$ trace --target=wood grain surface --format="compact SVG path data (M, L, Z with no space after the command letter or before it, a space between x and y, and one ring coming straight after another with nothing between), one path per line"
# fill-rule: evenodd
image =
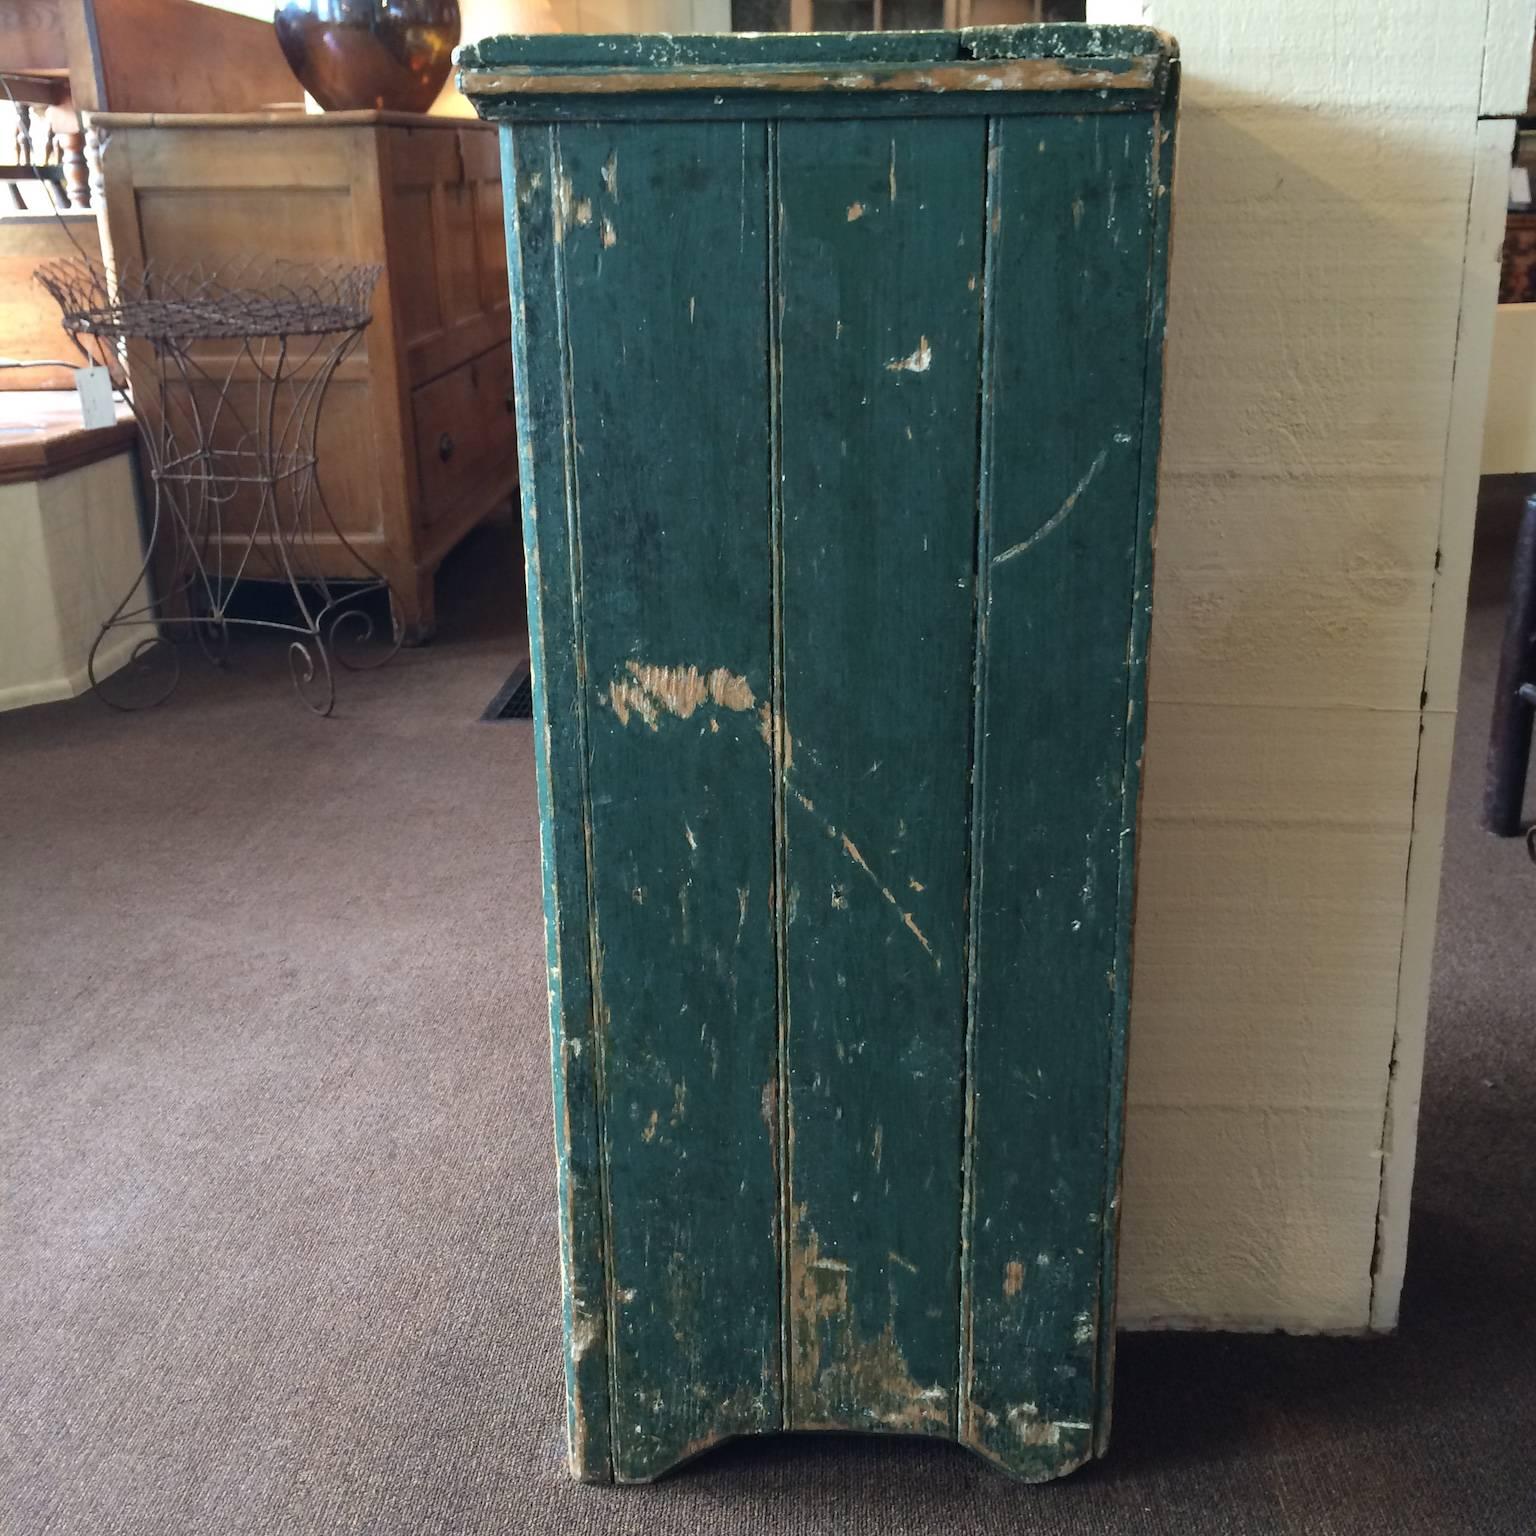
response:
M1133 846L1141 737L1170 141L1158 112L1030 110L1034 95L1001 90L992 114L771 116L511 123L504 130L544 826L573 1472L588 1479L647 1480L727 1435L783 1429L863 1429L952 1436L1026 1479L1066 1472L1103 1446L1107 1420Z

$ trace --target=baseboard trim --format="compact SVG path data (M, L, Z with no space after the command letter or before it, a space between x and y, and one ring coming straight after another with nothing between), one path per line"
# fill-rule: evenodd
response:
M0 712L72 699L90 688L90 674L86 663L83 659L78 666L65 675L0 688ZM143 633L127 632L115 643L105 643L97 654L97 677L110 676L127 664L135 647L146 637Z

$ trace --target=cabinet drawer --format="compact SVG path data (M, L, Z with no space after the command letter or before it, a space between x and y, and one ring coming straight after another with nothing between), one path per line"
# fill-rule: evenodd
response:
M480 503L515 472L516 442L510 345L505 341L415 391L412 398L419 496L419 522L427 528L452 517L466 500Z

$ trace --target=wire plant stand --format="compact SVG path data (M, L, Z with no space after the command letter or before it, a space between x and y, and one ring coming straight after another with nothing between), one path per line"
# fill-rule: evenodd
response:
M376 594L392 597L387 579L350 541L331 513L318 472L317 429L331 381L370 323L372 294L381 268L250 260L207 269L198 266L126 276L83 259L49 263L36 276L61 307L63 328L83 351L90 337L120 353L136 386L128 400L147 456L153 503L144 558L133 585L102 625L87 660L91 686L106 703L127 710L150 707L170 696L181 676L179 649L164 631L191 633L211 663L224 666L232 627L287 634L289 668L296 694L314 714L329 716L337 698L334 663L353 670L383 664L398 650L402 635L393 623L389 645L370 646L376 627L366 601ZM295 607L291 621L230 611L243 582L274 581L286 586ZM109 633L134 626L147 629L119 673L98 677L97 657ZM343 583L323 573L342 557L359 573ZM318 559L322 543L335 559Z

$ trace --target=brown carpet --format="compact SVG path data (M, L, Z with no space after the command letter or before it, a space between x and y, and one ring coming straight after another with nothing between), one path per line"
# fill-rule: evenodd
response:
M1536 873L1519 845L1486 839L1475 820L1499 600L1497 550L1483 550L1470 628L1407 1294L1399 1336L1371 1341L1164 1335L1122 1341L1115 1443L1109 1461L1053 1487L1017 1488L959 1449L915 1442L803 1437L726 1447L652 1489L582 1489L565 1480L536 833L528 726L478 723L520 645L516 538L494 527L475 536L445 571L441 640L371 676L344 677L337 720L317 723L297 710L271 649L242 652L233 676L190 668L181 692L155 713L122 718L89 698L0 717L0 1180L0 1530L7 1536L203 1533L777 1532L1530 1533L1536 1529L1536 1075L1530 1051Z

